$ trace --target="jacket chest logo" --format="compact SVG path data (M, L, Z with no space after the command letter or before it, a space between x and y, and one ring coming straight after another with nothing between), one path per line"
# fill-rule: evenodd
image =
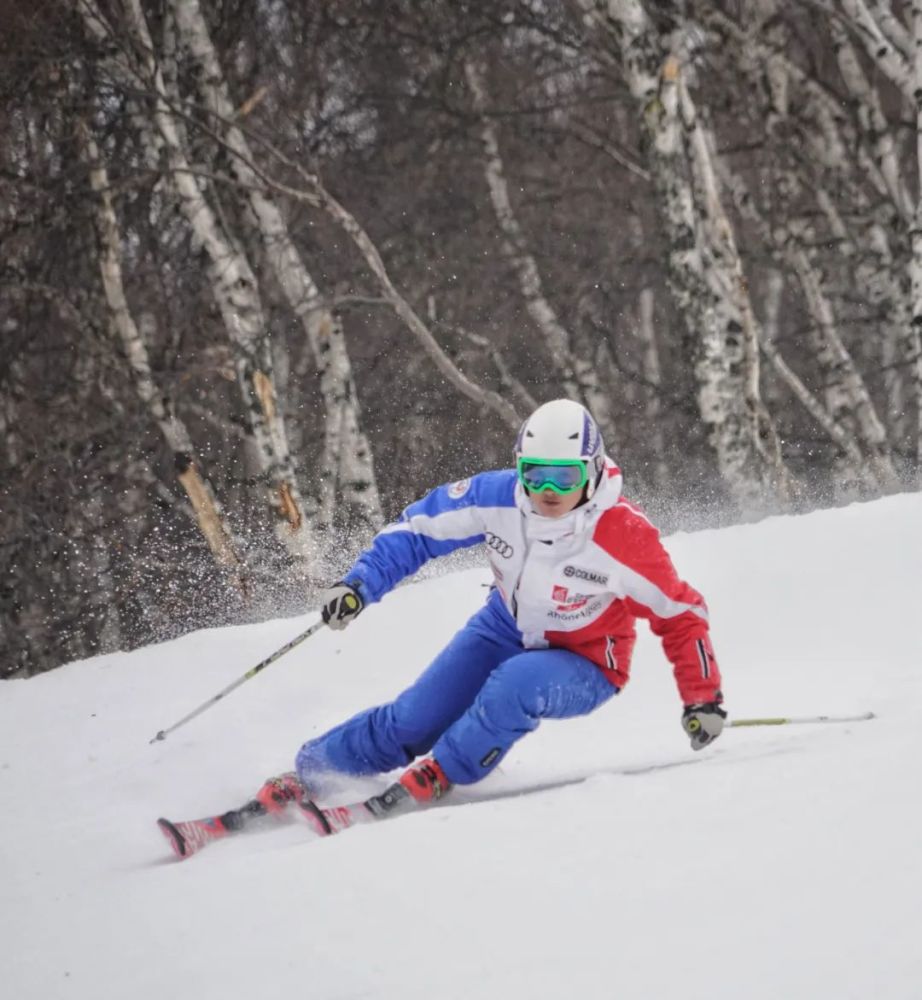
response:
M590 599L590 595L576 594L570 594L568 588L563 586L555 585L552 590L552 600L557 606L557 611L570 611L579 609L587 603Z
M502 538L494 533L487 531L485 534L485 544L492 550L504 559L508 559L512 557L514 553L514 549L512 545Z
M602 586L607 585L609 580L608 575L567 564L563 570L563 575L570 578L574 578L582 580Z

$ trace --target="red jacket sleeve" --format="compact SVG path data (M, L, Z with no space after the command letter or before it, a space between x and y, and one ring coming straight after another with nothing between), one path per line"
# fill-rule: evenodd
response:
M658 530L641 513L623 500L602 519L595 540L628 571L621 574L626 583L625 603L632 614L648 620L652 631L662 640L664 652L673 666L676 683L684 704L721 700L721 676L710 640L707 607L702 595L679 577L660 539Z

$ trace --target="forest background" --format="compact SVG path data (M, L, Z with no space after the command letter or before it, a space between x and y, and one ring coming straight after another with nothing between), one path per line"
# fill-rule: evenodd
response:
M515 429L535 404L563 395L582 400L600 420L609 452L625 470L626 489L667 531L730 523L919 488L922 408L922 4L866 0L147 0L0 0L0 676L26 676L74 659L165 639L197 627L297 614L405 504L439 483L510 463Z

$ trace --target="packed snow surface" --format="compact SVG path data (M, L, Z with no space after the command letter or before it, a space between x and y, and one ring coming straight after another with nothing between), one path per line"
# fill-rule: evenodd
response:
M245 803L266 776L289 768L301 742L363 706L386 700L412 679L486 596L487 570L457 572L399 588L343 634L322 631L162 743L147 741L312 623L317 614L251 626L201 631L165 644L74 663L37 678L0 683L0 943L3 995L14 1000L162 1000L305 997L311 1000L581 998L716 1000L922 997L922 495L907 494L845 508L668 539L677 568L708 597L728 709L733 717L875 712L871 722L728 730L712 749L693 754L679 725L680 706L667 661L643 622L630 686L586 720L547 722L513 749L496 775L453 796L457 803L319 840L298 822L218 843L185 862L173 861L154 821L203 816ZM353 791L380 790L386 779L373 779Z

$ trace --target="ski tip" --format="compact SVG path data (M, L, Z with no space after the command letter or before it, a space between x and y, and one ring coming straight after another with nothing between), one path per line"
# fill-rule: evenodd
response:
M173 851L177 858L182 859L188 857L189 853L187 849L186 841L182 834L173 823L164 818L158 818L157 823L158 827L170 844Z

